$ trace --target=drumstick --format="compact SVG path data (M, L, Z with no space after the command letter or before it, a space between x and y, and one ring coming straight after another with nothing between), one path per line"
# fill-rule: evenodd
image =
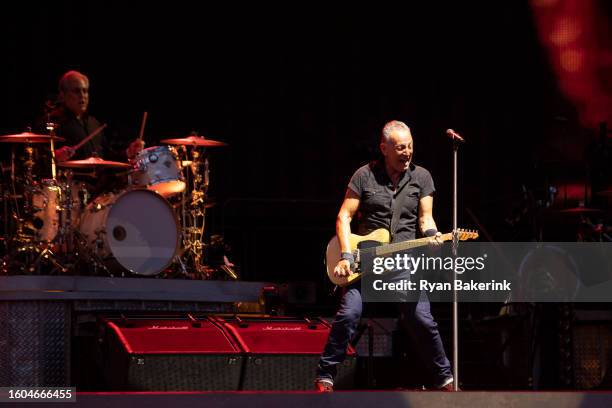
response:
M76 145L71 148L76 151L77 150L90 140L97 135L105 128L106 128L107 124L103 124L103 125L99 127L95 130L89 135Z
M138 139L141 141L143 140L144 131L145 125L147 120L148 112L145 111L143 117L140 130Z

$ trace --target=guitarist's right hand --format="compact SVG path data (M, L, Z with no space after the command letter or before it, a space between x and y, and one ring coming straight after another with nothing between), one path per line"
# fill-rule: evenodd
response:
M351 270L350 263L347 259L343 259L339 261L334 269L334 275L338 277L344 277L349 276L353 273Z

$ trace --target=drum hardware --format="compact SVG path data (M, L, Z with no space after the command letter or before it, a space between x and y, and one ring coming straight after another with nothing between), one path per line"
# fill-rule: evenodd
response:
M97 237L93 252L87 242L86 238L78 229L73 232L77 247L79 251L75 254L77 258L85 259L90 267L91 266L93 275L99 275L101 269L107 276L114 277L113 273L109 270L100 256L98 250L102 243Z
M133 169L128 176L130 185L137 187L143 187L157 192L165 197L171 197L184 191L186 186L182 172L182 168L175 148L171 146L155 146L140 151L137 155L134 161Z
M55 239L59 226L59 212L61 208L62 194L61 188L54 179L37 181L34 172L34 144L41 143L51 143L52 151L54 140L65 140L54 135L38 135L28 131L20 134L0 136L0 142L7 143L13 143L11 154L11 170L10 181L14 205L12 209L11 217L15 230L13 236L7 239L7 254L17 254L25 260L20 267L23 272L32 273L40 269L40 264L45 263L64 273L68 269L60 261L51 242ZM16 158L16 144L24 144L25 155L23 182L23 195L17 194L16 186L19 179L16 174L15 168ZM18 198L23 198L23 205L19 205ZM5 228L8 234L9 226L5 224ZM24 214L20 214L20 208L24 209ZM9 220L7 213L4 219ZM6 207L4 212L9 213Z
M178 150L180 152L181 166L185 171L184 175L187 188L183 193L180 201L174 204L175 209L179 207L182 223L184 258L180 257L181 268L185 268L183 261L189 265L194 272L195 278L204 279L215 278L217 272L222 272L224 276L228 276L232 279L237 279L238 277L226 256L218 257L219 251L219 236L212 236L210 244L205 244L204 239L206 215L206 210L216 204L207 196L210 182L210 166L207 148L228 146L223 142L209 139L193 134L185 138L169 139L160 140L164 143L180 146ZM206 265L209 250L215 258L216 263L214 267Z
M211 235L210 243L207 247L206 256L206 262L210 267L212 271L211 278L222 278L234 280L238 280L239 278L238 274L235 270L235 265L230 262L226 254L229 250L229 247L225 244L224 239L221 235ZM218 275L220 271L222 274Z
M209 184L209 162L207 157L202 155L197 149L197 144L191 144L192 148L188 149L184 144L180 147L186 157L185 161L190 162L189 167L184 168L191 170L186 172L185 177L187 184L190 188L190 198L187 197L187 191L185 191L180 204L183 224L183 246L185 255L192 265L195 273L196 277L203 279L210 278L210 271L205 266L203 262L204 258L204 239L206 212L206 194ZM203 165L203 175L200 169L200 165ZM196 136L190 136L190 138L196 138L201 139ZM176 141L180 139L173 139Z
M209 184L209 161L205 147L226 147L225 143L194 136L182 139L168 139L169 143L177 146L164 146L145 149L140 153L142 161L133 164L103 160L98 157L55 163L55 141L65 140L54 136L55 125L48 123L49 135L38 135L30 132L14 135L0 136L0 142L24 145L25 157L23 171L15 171L16 145L12 146L10 177L0 190L0 199L4 205L4 243L7 255L0 267L0 272L19 270L24 273L34 273L46 264L61 274L73 270L78 261L89 264L93 273L109 275L130 272L137 275L150 276L157 275L173 263L179 273L200 279L210 278L212 274L221 272L233 279L238 278L228 262L213 268L204 265L206 251L213 246L204 242L206 210L215 204L207 195ZM74 176L97 177L97 169L116 169L138 181L132 185L148 189L129 189L114 193L103 194L90 201L89 193L82 183L75 182ZM51 143L52 179L38 179L35 170L37 150L35 144ZM180 211L180 225L173 208ZM135 172L141 172L139 178L133 176Z
M3 231L2 238L4 246L5 254L8 250L7 243L10 237L9 224L9 202L11 198L10 192L4 189L2 184L0 184L0 191L1 191L0 195L2 202L3 226Z
M36 269L42 260L49 262L51 264L61 272L66 273L69 269L58 263L57 256L48 245L41 246L37 245L27 246L28 251L36 253L38 255L28 268L28 272L33 273L37 270Z
M57 125L49 120L46 124L46 128L50 133L51 137L50 142L51 164L51 169L52 179L56 180L56 166L55 145L54 141L55 135L55 130L57 127ZM48 117L50 120L50 113Z
M189 190L183 192L182 200L174 205L180 207L182 219L184 258L194 272L194 277L198 279L217 279L220 271L225 278L238 279L238 274L233 270L233 266L224 254L221 258L218 253L223 253L225 246L222 242L222 238L216 235L212 236L210 245L204 242L204 234L206 230L206 210L216 203L207 196L210 182L210 164L207 150L200 151L198 147L227 146L223 142L212 141L193 135L184 139L168 139L162 142L180 144L185 172L185 179ZM208 264L212 262L216 264L212 266ZM210 257L215 257L214 261Z

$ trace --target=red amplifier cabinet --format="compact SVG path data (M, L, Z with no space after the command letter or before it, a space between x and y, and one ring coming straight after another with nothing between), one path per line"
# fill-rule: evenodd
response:
M216 317L215 320L232 334L247 356L244 367L241 389L246 390L313 390L317 364L330 332L330 325L323 320L317 319L313 320L277 317L258 318ZM349 346L346 360L339 366L335 384L336 389L353 387L356 361L356 352Z
M244 356L232 338L217 324L206 318L197 320L186 318L127 318L120 319L106 318L101 321L101 349L102 363L106 380L113 390L153 390L157 391L176 390L238 390Z

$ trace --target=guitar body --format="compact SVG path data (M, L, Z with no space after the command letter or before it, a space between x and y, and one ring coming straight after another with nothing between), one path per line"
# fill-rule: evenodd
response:
M336 285L343 287L348 285L360 279L362 273L356 272L347 277L338 277L334 275L334 269L341 258L341 251L339 242L337 236L334 236L328 243L326 251L326 266L329 279ZM349 238L351 250L354 253L357 249L360 243L368 241L382 245L390 242L390 234L388 230L380 228L367 235L361 236L362 235L351 234Z
M351 252L354 254L359 253L360 245L358 244L365 243L360 247L377 247L375 251L377 256L388 256L399 251L420 247L430 244L431 238L422 238L390 244L390 233L385 229L378 229L365 236L351 234L349 238ZM326 253L326 262L327 274L331 282L338 286L344 287L360 279L362 275L359 265L360 261L359 256L356 257L357 270L352 274L347 277L338 277L334 275L334 269L341 257L341 251L337 235L328 242ZM478 232L469 230L459 229L455 233L458 241L462 241L478 238ZM453 233L447 233L438 236L437 240L441 242L451 241L453 238Z

